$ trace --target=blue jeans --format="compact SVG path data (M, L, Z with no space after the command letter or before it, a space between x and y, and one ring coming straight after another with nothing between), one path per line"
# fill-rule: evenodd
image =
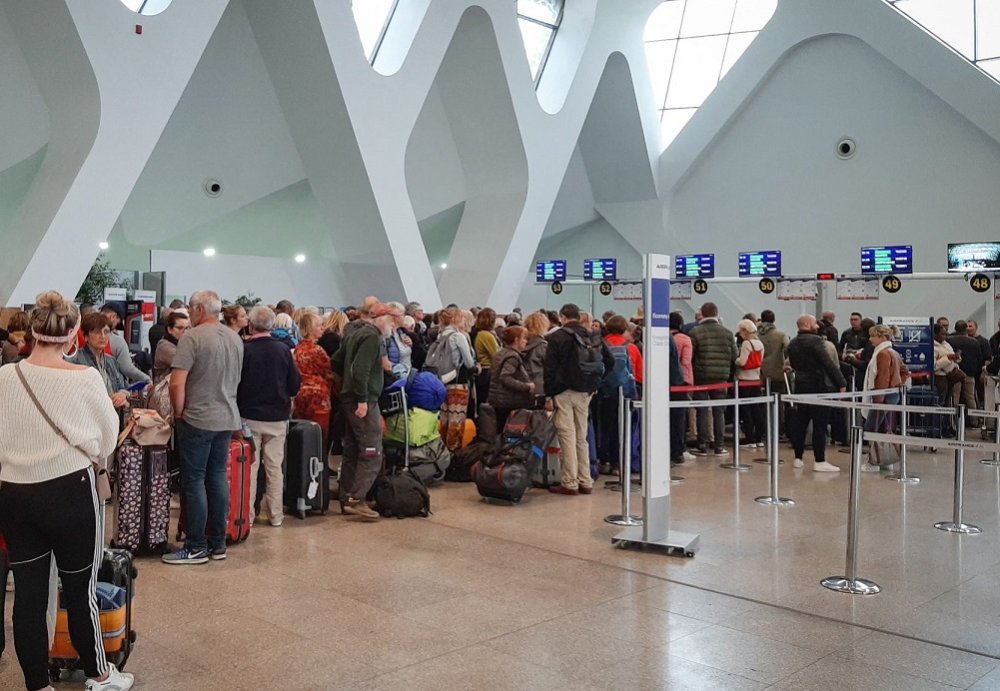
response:
M192 552L206 549L223 550L226 545L226 534L229 512L229 485L227 467L232 433L228 431L217 432L200 429L180 419L176 424L177 439L181 465L181 479L186 520L186 536L185 547Z

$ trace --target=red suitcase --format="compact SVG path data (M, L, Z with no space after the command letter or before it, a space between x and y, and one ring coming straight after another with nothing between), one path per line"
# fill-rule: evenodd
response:
M227 523L226 536L227 542L231 544L244 541L249 537L252 500L250 492L251 467L253 460L252 446L247 439L233 439L230 443L230 455L227 469L230 492L229 518ZM185 524L186 518L182 502L178 525L177 540L181 539L185 533Z

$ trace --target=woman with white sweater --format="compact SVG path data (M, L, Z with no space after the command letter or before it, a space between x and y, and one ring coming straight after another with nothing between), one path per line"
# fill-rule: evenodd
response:
M104 691L123 691L132 687L133 675L121 673L105 659L95 589L103 548L101 512L95 470L114 450L119 422L101 375L92 368L67 362L63 356L75 341L79 320L78 307L57 292L47 292L37 296L30 327L36 344L30 356L17 365L0 368L0 528L6 537L17 588L13 625L18 658L28 690L50 689L47 664L49 644L46 620L51 559L55 558L62 585L62 603L67 611L70 637L87 678L85 688Z
M761 395L760 370L763 360L764 344L758 339L756 323L749 319L743 319L737 325L740 341L740 348L735 363L735 374L736 384L747 381L757 382L756 386L740 386L739 396L754 397ZM766 412L763 403L746 405L746 413L742 418L744 430L745 446L749 448L764 447L766 434Z

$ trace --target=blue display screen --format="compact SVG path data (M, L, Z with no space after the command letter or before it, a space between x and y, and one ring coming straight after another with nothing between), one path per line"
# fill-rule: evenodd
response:
M558 259L560 260L547 260L536 262L536 282L541 283L562 282L566 280L566 260Z
M908 274L913 272L912 255L912 245L899 246L867 247L861 249L861 274L894 274L899 273Z
M756 252L739 252L738 268L740 277L781 276L781 251L758 251Z
M602 259L584 259L584 279L588 281L615 281L617 278L617 260L613 258L606 258Z
M714 254L695 254L691 255L677 255L675 258L675 278L710 278L714 277Z

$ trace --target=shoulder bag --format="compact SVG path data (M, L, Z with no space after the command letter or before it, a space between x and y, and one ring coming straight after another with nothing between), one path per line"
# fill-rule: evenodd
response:
M103 502L108 501L112 494L110 484L106 470L100 467L100 463L81 447L72 443L49 416L41 405L27 381L18 362L15 366L16 372L29 397L50 428L67 444L81 453L92 463L95 477L95 487L99 500Z

